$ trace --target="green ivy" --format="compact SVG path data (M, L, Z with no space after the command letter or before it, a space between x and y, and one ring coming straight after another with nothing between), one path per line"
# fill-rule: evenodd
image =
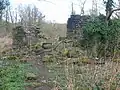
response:
M104 51L105 54L104 48L106 48L107 51L108 52L112 54L113 52L114 54L114 48L115 50L118 43L120 36L120 20L118 19L114 19L110 20L108 26L107 23L105 21L105 16L103 15L101 15L97 17L96 16L95 20L92 20L86 24L83 28L83 35L82 33L83 39L81 40L81 44L82 48L89 50L92 54L92 51L91 51L94 46L96 45L97 49L96 47L97 51L97 56L99 53L99 55L101 54L102 57ZM102 51L100 54L100 48Z
M24 83L25 79L25 76L24 65L20 64L16 64L16 65L5 67L0 69L0 81L1 79L0 84L0 90L25 90L25 87L24 89L25 85L25 81Z

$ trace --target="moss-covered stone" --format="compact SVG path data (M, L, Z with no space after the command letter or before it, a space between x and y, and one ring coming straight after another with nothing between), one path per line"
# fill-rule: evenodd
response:
M33 73L26 73L26 75L25 76L27 80L36 80L37 79L37 75Z

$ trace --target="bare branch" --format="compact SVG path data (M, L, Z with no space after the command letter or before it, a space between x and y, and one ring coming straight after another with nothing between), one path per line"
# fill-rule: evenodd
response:
M55 5L56 4L52 2L47 0L37 0L40 1L44 1Z
M82 14L84 15L84 7L87 0L84 0L83 4L82 2L81 13Z
M118 13L115 13L115 14L117 17L118 19L120 17Z
M109 20L111 16L113 13L113 12L118 11L120 10L120 8L116 8L118 9L114 9L109 13L108 14L106 17L107 20Z

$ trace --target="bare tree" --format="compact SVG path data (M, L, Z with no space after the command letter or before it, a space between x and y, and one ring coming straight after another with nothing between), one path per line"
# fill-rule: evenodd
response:
M75 5L79 6L80 8L80 15L84 15L84 7L87 0L77 0L78 4L72 3ZM73 5L72 6L73 8Z
M14 18L13 14L15 13L11 10L11 7L9 7L9 10L10 20L13 24L14 22L13 16Z
M79 5L81 10L79 11L81 12L80 15L84 15L84 7L87 0L81 1L82 0L77 0L80 2Z
M116 8L114 4L113 0L106 0L108 1L103 0L106 7L106 21L110 21L109 20L113 13L120 10L120 7L118 7Z
M120 17L120 11L118 12L116 12L115 14L119 19ZM118 0L118 6L120 9L120 0Z
M74 7L72 2L71 7L72 5L72 10L71 14L74 15L75 15L75 12Z
M45 16L42 15L42 14L37 7L33 5L32 7L32 5L24 6L20 5L18 8L18 12L20 19L21 22L24 23L25 26L30 26L31 25L40 23L40 22Z
M10 30L9 29L9 24L8 26L9 22L9 16L8 9L9 7L7 5L6 10L6 15L5 13L6 19L6 31Z
M37 0L40 1L44 1L55 5L56 4L48 0Z
M0 20L2 20L3 14L3 12L10 4L9 0L0 0Z
M106 19L109 20L112 15L115 11L119 11L120 9L120 8L115 9L111 10L111 12L110 12L106 15Z

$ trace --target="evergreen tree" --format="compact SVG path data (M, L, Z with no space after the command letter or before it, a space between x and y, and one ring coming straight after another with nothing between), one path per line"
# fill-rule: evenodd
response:
M2 20L3 10L5 10L7 6L11 5L10 4L9 0L0 0L0 20Z
M113 7L114 7L114 3L113 0L107 0L106 5L106 14L112 11Z

